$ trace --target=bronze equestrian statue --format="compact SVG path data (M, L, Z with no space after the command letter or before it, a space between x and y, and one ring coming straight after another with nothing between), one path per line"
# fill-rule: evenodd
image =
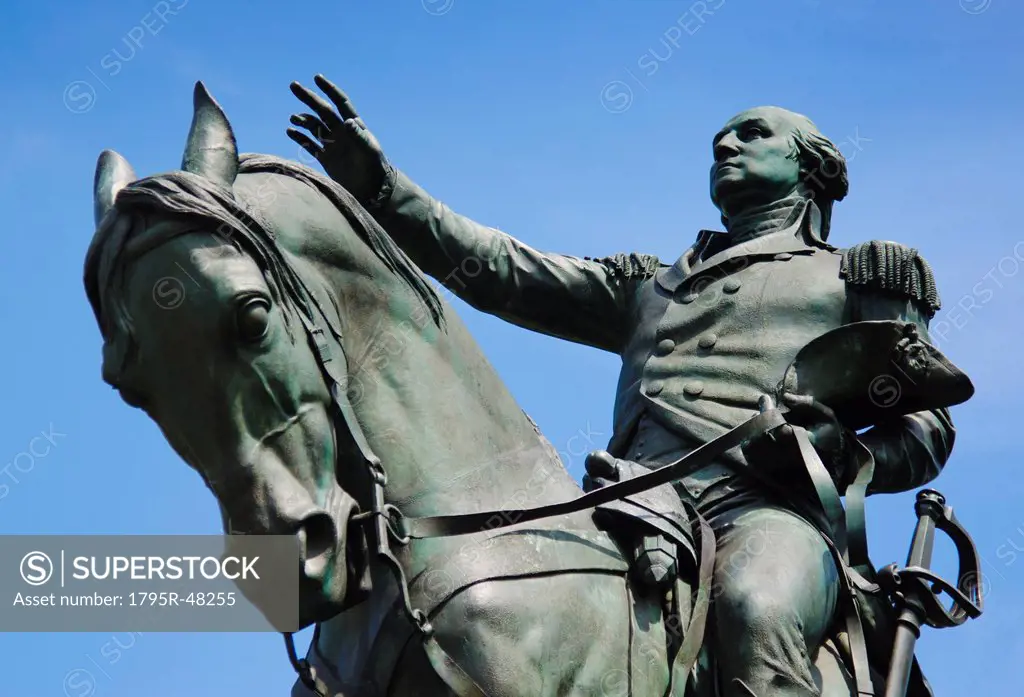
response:
M132 406L143 409L216 496L227 533L295 535L302 554L298 623L282 630L297 673L294 697L654 695L803 695L928 694L912 650L919 626L953 626L980 613L976 556L969 539L938 495L921 494L918 530L907 566L876 571L867 558L862 503L868 492L909 490L935 478L949 456L953 432L947 408L972 396L971 382L927 342L927 324L939 303L930 269L914 251L882 241L839 250L827 243L832 203L847 193L843 157L805 118L777 109L758 109L731 120L715 139L712 191L728 233L704 232L674 266L637 253L590 260L546 254L451 212L394 169L341 90L317 78L334 105L296 84L292 90L316 112L292 118L315 137L289 130L334 179L278 157L240 154L225 112L199 83L181 169L139 180L123 156L101 153L94 180L96 230L85 264L85 287L103 337L103 377ZM554 449L508 391L458 318L420 272L444 279L468 257L482 270L451 289L474 306L532 329L619 353L623 358L613 442L588 458L584 491L570 478ZM934 531L949 533L961 551L962 570L953 585L928 572ZM291 632L316 626L308 656L297 656ZM952 610L940 605L936 588L954 598Z
M671 463L744 422L770 392L803 346L830 331L852 323L891 320L911 325L926 342L928 323L940 306L932 270L917 252L894 242L870 241L842 250L828 243L833 205L848 193L845 157L806 117L774 106L751 109L729 120L713 138L710 190L726 232L700 231L695 242L671 265L636 252L595 259L543 253L504 233L457 214L392 166L344 93L320 75L315 80L334 106L295 82L292 92L315 113L294 115L289 136L316 158L333 179L355 194L411 259L471 306L533 330L616 353L623 359L614 408L614 433L607 450L588 459L589 488ZM806 697L819 694L812 658L832 627L842 596L842 557L830 553L828 531L795 512L789 499L802 496L796 477L780 461L788 453L761 443L748 446L774 465L777 491L741 473L749 462L741 447L677 482L678 497L694 505L711 524L717 541L712 637L723 696ZM883 409L870 409L879 419L844 425L825 404L787 393L788 420L806 425L809 439L842 493L855 481L865 457L875 466L866 493L907 491L933 481L948 460L956 434L947 408L939 407L889 418ZM696 560L683 506L657 489L632 506L614 506L625 526L634 512L670 543L647 551L640 546L642 577L661 587L677 568L694 568ZM454 273L472 259L473 273ZM859 436L852 427L874 427Z

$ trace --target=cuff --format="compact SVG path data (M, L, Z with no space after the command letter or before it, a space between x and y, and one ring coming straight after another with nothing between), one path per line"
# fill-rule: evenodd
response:
M390 161L385 158L383 161L384 173L383 181L380 188L377 193L363 204L367 209L378 209L384 206L390 199L393 194L396 185L397 177L397 170L391 165Z

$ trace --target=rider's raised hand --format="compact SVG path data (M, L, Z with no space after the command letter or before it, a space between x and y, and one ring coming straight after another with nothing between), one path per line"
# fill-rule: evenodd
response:
M389 194L394 182L394 172L374 135L368 130L346 94L320 74L313 78L317 86L330 100L334 106L316 93L296 82L291 83L290 88L294 95L314 112L295 114L290 117L291 124L307 130L308 134L294 128L287 129L288 136L297 143L320 163L329 176L346 189L364 204L378 203Z

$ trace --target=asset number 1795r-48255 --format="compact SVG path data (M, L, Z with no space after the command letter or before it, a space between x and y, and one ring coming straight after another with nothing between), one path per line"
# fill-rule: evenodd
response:
M236 603L235 592L191 592L185 595L174 592L131 592L129 596L129 605L135 607L174 606L186 605L203 607L204 606L232 606Z

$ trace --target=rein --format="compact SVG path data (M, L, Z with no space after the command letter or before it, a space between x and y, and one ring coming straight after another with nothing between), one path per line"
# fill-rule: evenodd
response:
M424 610L413 607L404 570L392 551L391 542L403 547L412 540L472 534L591 509L598 505L640 493L679 479L717 459L728 450L786 423L782 412L774 408L767 409L673 463L641 476L613 484L564 502L523 509L500 509L472 513L414 518L405 517L397 507L386 502L387 475L382 463L369 444L347 395L348 375L345 366L342 338L307 285L300 281L299 286L309 301L306 306L320 316L318 321L302 312L298 313L331 393L333 403L341 424L348 429L370 476L372 488L370 510L352 517L361 524L372 525L375 554L392 573L397 583L405 614L423 637L427 652L439 660L431 662L447 667L443 678L451 684L466 685L470 694L484 694L433 639L433 629ZM284 633L288 656L302 683L319 697L331 697L329 689L306 659L297 657L292 633ZM714 544L712 540L702 540L701 585L709 585ZM690 628L703 628L707 607L703 612L696 609L691 616ZM695 658L700 645L691 637L686 652ZM709 588L697 593L702 605L706 605ZM704 524L702 538L711 530Z
M389 520L389 525L396 529L395 534L403 540L456 536L501 528L541 519L574 513L650 490L661 485L676 481L713 462L725 452L786 423L783 413L778 409L770 409L754 416L722 435L708 442L672 463L643 475L600 488L568 501L523 509L502 509L464 514L411 518L403 517L395 507L391 509L398 517Z
M353 517L358 523L372 525L374 553L393 575L400 594L402 610L422 638L425 652L440 677L460 695L480 697L488 696L437 642L427 615L422 609L413 607L405 572L390 544L405 546L413 540L455 536L483 532L586 510L672 482L717 461L726 451L787 424L784 414L768 396L761 399L759 413L665 467L590 492L572 500L524 509L499 509L471 513L410 518L386 500L387 474L380 459L371 448L347 395L348 376L340 331L329 321L323 307L298 273L296 291L305 296L310 314L298 312L330 392L341 425L348 429L371 478L370 509ZM825 518L812 514L809 520L821 520L820 530L835 558L843 586L858 694L872 695L864 637L852 587L878 589L850 567L846 549L839 549L834 542L846 542L847 525L838 492L802 428L793 426L794 435ZM701 544L696 598L684 639L672 662L672 682L684 682L698 655L709 609L715 546L712 529L695 509L689 512L700 525ZM297 655L292 632L284 632L287 655L301 682L318 697L332 697L330 690L307 660ZM853 489L865 488L874 464L870 455L866 464ZM765 475L745 466L740 471L764 483ZM866 543L859 543L853 549L866 553ZM862 522L862 514L853 517Z
M298 284L309 297L308 307L321 314L322 324L299 312L330 392L341 423L350 432L372 482L370 509L352 517L359 525L372 525L374 552L395 577L404 613L422 638L425 652L440 677L459 694L468 697L487 697L486 693L437 642L426 612L413 606L404 570L390 545L406 546L413 540L457 536L494 530L591 509L678 480L718 460L727 451L788 424L784 413L768 395L759 400L759 413L670 464L640 476L611 484L564 502L533 507L412 518L404 516L398 507L386 502L387 474L380 459L372 450L347 395L348 380L341 337L304 283ZM864 578L863 572L870 573L863 513L864 496L874 470L874 460L863 447L859 451L857 475L847 490L848 504L844 512L840 494L802 427L791 425L792 435L814 490L817 506L796 505L797 510L817 527L830 550L840 575L841 609L848 638L852 671L858 696L875 695L857 593L884 594L886 589ZM714 534L699 512L687 509L699 525L701 542L696 598L682 644L671 663L671 683L684 684L698 655L709 609L715 548ZM306 659L297 657L292 633L283 633L289 658L301 682L318 697L332 697L330 690ZM735 468L788 499L777 483L748 465ZM316 625L313 645L320 630ZM343 361L333 360L337 351Z
M330 336L316 322L300 313L343 425L348 428L373 483L370 509L352 517L357 523L372 526L376 555L395 575L405 614L423 639L425 652L441 678L461 696L488 697L485 693L438 644L425 611L413 607L404 570L391 549L391 542L403 547L413 540L457 536L499 529L534 521L583 511L673 482L717 461L727 451L787 424L784 412L767 395L759 401L760 412L670 464L643 475L611 484L567 501L528 508L503 509L448 515L409 518L385 499L387 475L379 457L372 450L347 395L348 374L334 358L332 348L344 355L340 334L324 319ZM874 457L862 446L857 450L855 479L848 485L845 511L834 482L801 427L790 424L793 437L814 490L817 506L796 505L797 511L817 526L833 557L840 575L840 608L848 639L847 649L858 696L875 696L858 593L892 595L901 578L895 573L882 574L882 585L865 579L874 570L868 558L863 509L865 494L874 471ZM698 512L688 510L702 530L696 599L682 643L671 666L671 683L684 684L699 652L709 609L715 542L710 527ZM980 602L975 606L976 586L969 580L980 566L961 546L974 547L954 535L961 558L961 568L957 585L944 588L954 599L954 611L947 611L934 601L924 621L935 626L952 626L980 613ZM289 659L301 682L318 697L333 697L330 690L306 659L297 656L292 633L284 633ZM786 493L762 472L747 466L735 468L781 495ZM903 572L906 578L921 576L934 583L934 576L914 567ZM323 309L304 285L314 307L323 315ZM958 526L951 523L938 526L947 532ZM315 646L321 625L316 625L313 641Z
M424 610L413 607L404 571L389 543L405 546L412 540L456 536L493 530L591 509L599 505L640 493L679 479L713 462L727 451L786 423L783 412L776 408L768 408L669 465L635 478L609 485L568 501L523 509L500 509L462 514L409 518L385 499L387 475L380 459L372 450L347 395L348 374L334 358L335 349L344 356L341 338L324 316L327 332L310 318L300 313L309 339L330 389L333 403L343 424L351 434L372 481L371 509L352 517L354 521L372 526L376 555L391 571L397 583L405 614L424 638L425 649L447 668L443 677L450 684L464 685L469 694L485 694L433 640L433 629ZM331 697L330 691L306 659L297 657L292 633L283 633L290 662L304 685L319 697ZM698 598L702 608L696 608L691 617L690 628L702 630L706 615L712 566L713 538L702 541L701 582ZM700 644L692 636L686 645L689 662L695 659ZM303 288L312 301L309 306L324 314L321 306L303 284ZM701 526L705 536L710 530L705 524Z
M425 652L440 677L460 695L487 697L483 690L437 642L426 612L413 606L405 571L390 545L406 546L413 540L456 536L489 531L583 511L673 482L717 461L727 451L787 424L783 411L769 397L762 398L759 413L674 462L643 475L611 484L570 500L535 507L409 518L386 500L387 473L379 457L372 450L347 395L348 379L342 336L300 274L293 270L297 284L283 292L306 296L295 305L308 308L311 313L297 312L329 389L338 424L345 427L351 435L371 480L370 510L354 515L352 520L372 527L373 551L381 562L391 571L400 594L402 609L422 638ZM687 509L699 524L701 544L696 599L684 638L671 666L672 683L684 683L699 652L709 608L715 547L713 531L698 511ZM827 472L800 428L793 429L825 515L823 535L830 544L842 569L843 556L828 537L845 542L846 530L842 504ZM297 655L292 632L284 632L287 655L301 682L318 697L332 697L330 690L307 660ZM867 668L854 669L861 694L871 694ZM865 665L862 636L855 629L855 664ZM745 466L742 471L761 481L765 476ZM860 627L854 608L850 625ZM315 646L321 625L316 625L313 642Z

